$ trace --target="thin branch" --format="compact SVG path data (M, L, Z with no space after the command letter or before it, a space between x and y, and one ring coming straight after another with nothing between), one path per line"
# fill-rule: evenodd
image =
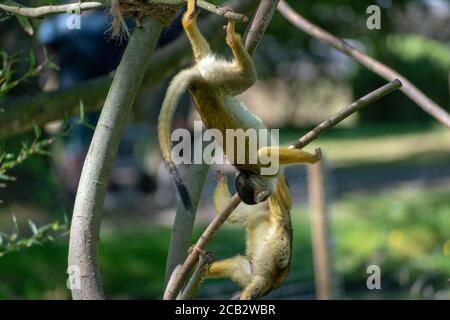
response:
M5 3L0 3L0 8L9 13L26 17L33 18L41 18L52 14L67 13L76 13L99 9L103 8L104 4L100 2L83 2L60 5L52 5L37 7L33 8L24 6L20 4L9 1Z
M230 9L226 7L222 7L215 5L203 0L197 0L196 4L198 7L210 12L214 13L218 15L223 16L228 19L237 21L242 22L246 22L248 21L248 17L243 14L237 13ZM180 4L184 2L187 2L189 0L159 0L159 1L168 3L169 4L173 3L174 4ZM153 2L154 1L150 0L149 3Z
M383 86L368 94L354 102L349 106L343 109L337 113L327 120L321 123L312 130L307 133L303 136L294 144L289 147L291 148L302 148L314 140L322 133L335 126L342 121L354 113L360 110L366 106L381 98L386 95L402 87L402 83L397 79Z
M32 8L33 7L27 7L12 1L7 2L11 4L0 3L0 8L7 12L18 15L31 18L41 18L49 15L63 13L84 12L84 11L100 9L104 7L104 2L84 2L60 5L51 5ZM245 22L249 20L245 15L231 11L227 8L217 6L206 1L202 0L197 0L197 6L205 10L235 21ZM147 4L153 4L180 5L187 2L187 0L147 0Z
M407 79L396 71L376 60L364 54L337 37L315 25L296 12L283 0L282 0L278 7L279 12L289 21L297 27L311 36L324 42L339 51L353 58L370 70L389 81L399 79L403 85L401 90L420 107L445 126L450 128L450 115L444 109L429 98Z
M199 260L193 273L186 286L182 292L178 295L177 300L189 300L193 299L196 295L197 291L201 285L205 278L206 274L214 260L214 255L210 252L206 252L200 255Z
M196 243L195 245L181 267L167 287L164 296L164 300L172 300L176 297L189 273L197 262L202 251L204 251L212 238L228 217L239 204L241 201L238 195L234 194L228 204L222 212L213 219Z
M151 56L162 29L159 23L149 17L144 19L142 27L135 29L131 37L113 80L92 139L79 182L74 208L71 227L69 249L69 267L74 266L80 270L80 286L72 289L72 297L77 300L84 299L104 299L104 295L98 265L98 251L100 226L104 200L111 169L128 115L144 77L145 70L149 64Z
M245 47L251 56L255 52L256 48L264 34L271 20L280 0L261 0L260 4L244 37L245 41Z

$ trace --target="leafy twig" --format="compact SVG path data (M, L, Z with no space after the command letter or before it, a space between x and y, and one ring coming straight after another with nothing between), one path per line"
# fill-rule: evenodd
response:
M0 3L0 8L9 13L25 17L32 18L41 18L53 14L65 13L78 12L82 12L92 10L100 9L105 5L100 2L83 2L60 5L52 5L37 7L33 8L24 6L20 4L8 1L9 4L4 3Z
M35 245L40 245L50 241L54 241L54 235L58 233L58 236L65 236L69 230L68 225L67 218L65 215L65 222L62 224L57 221L38 227L29 219L28 224L32 234L31 237L19 239L20 230L15 216L13 215L12 219L13 223L13 230L11 234L9 234L0 231L0 258L11 252L18 251L24 248L28 248Z

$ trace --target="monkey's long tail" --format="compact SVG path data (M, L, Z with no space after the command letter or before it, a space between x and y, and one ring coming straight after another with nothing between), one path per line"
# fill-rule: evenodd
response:
M182 201L184 207L188 213L192 213L193 207L191 199L187 188L183 182L178 169L172 158L171 152L172 150L171 138L172 125L175 112L180 99L183 94L187 89L193 78L198 75L197 69L192 68L183 71L174 77L167 90L160 112L158 124L158 139L163 159L169 172L172 176L178 193Z

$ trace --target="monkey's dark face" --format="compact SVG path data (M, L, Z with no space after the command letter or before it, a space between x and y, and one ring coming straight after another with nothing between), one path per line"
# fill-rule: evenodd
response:
M246 172L240 172L237 177L235 182L237 192L243 202L249 205L253 205L265 201L270 195L270 191L263 179L259 176L252 173Z

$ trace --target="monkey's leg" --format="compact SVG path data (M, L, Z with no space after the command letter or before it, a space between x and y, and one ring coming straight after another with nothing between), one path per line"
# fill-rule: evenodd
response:
M262 296L272 289L273 285L272 281L271 281L270 277L266 276L255 275L252 279L250 283L246 286L242 293L240 297L240 300L251 300L256 299Z
M321 159L321 152L320 148L316 149L314 154L308 152L300 149L294 149L283 147L263 147L258 150L258 158L269 158L278 156L280 166L281 165L285 165L301 163L308 163L313 164L317 162ZM276 154L278 151L278 155Z
M242 287L246 287L250 283L251 279L251 269L249 261L244 257L238 255L238 256L232 258L226 259L213 263L210 268L206 276L208 277L225 278L229 278L235 282Z
M197 16L199 12L198 8L196 6L196 0L189 0L188 3L187 9L183 16L182 20L182 24L187 35L190 41L192 47L195 60L197 61L201 59L210 53L210 47L207 41L204 37L199 30L197 26Z
M221 172L217 172L215 176L217 184L216 188L214 192L213 200L215 208L218 214L222 212L231 200L231 194L228 187L227 180L226 176ZM235 223L244 223L246 220L250 212L250 208L244 204L242 202L229 216L227 219L228 222Z
M256 80L256 71L254 67L252 59L244 47L241 40L241 36L235 32L235 22L230 20L227 26L227 32L226 41L233 53L234 59L234 63L228 68L221 70L221 75L213 79L216 86L222 89L225 94L233 96L243 92L254 84Z

